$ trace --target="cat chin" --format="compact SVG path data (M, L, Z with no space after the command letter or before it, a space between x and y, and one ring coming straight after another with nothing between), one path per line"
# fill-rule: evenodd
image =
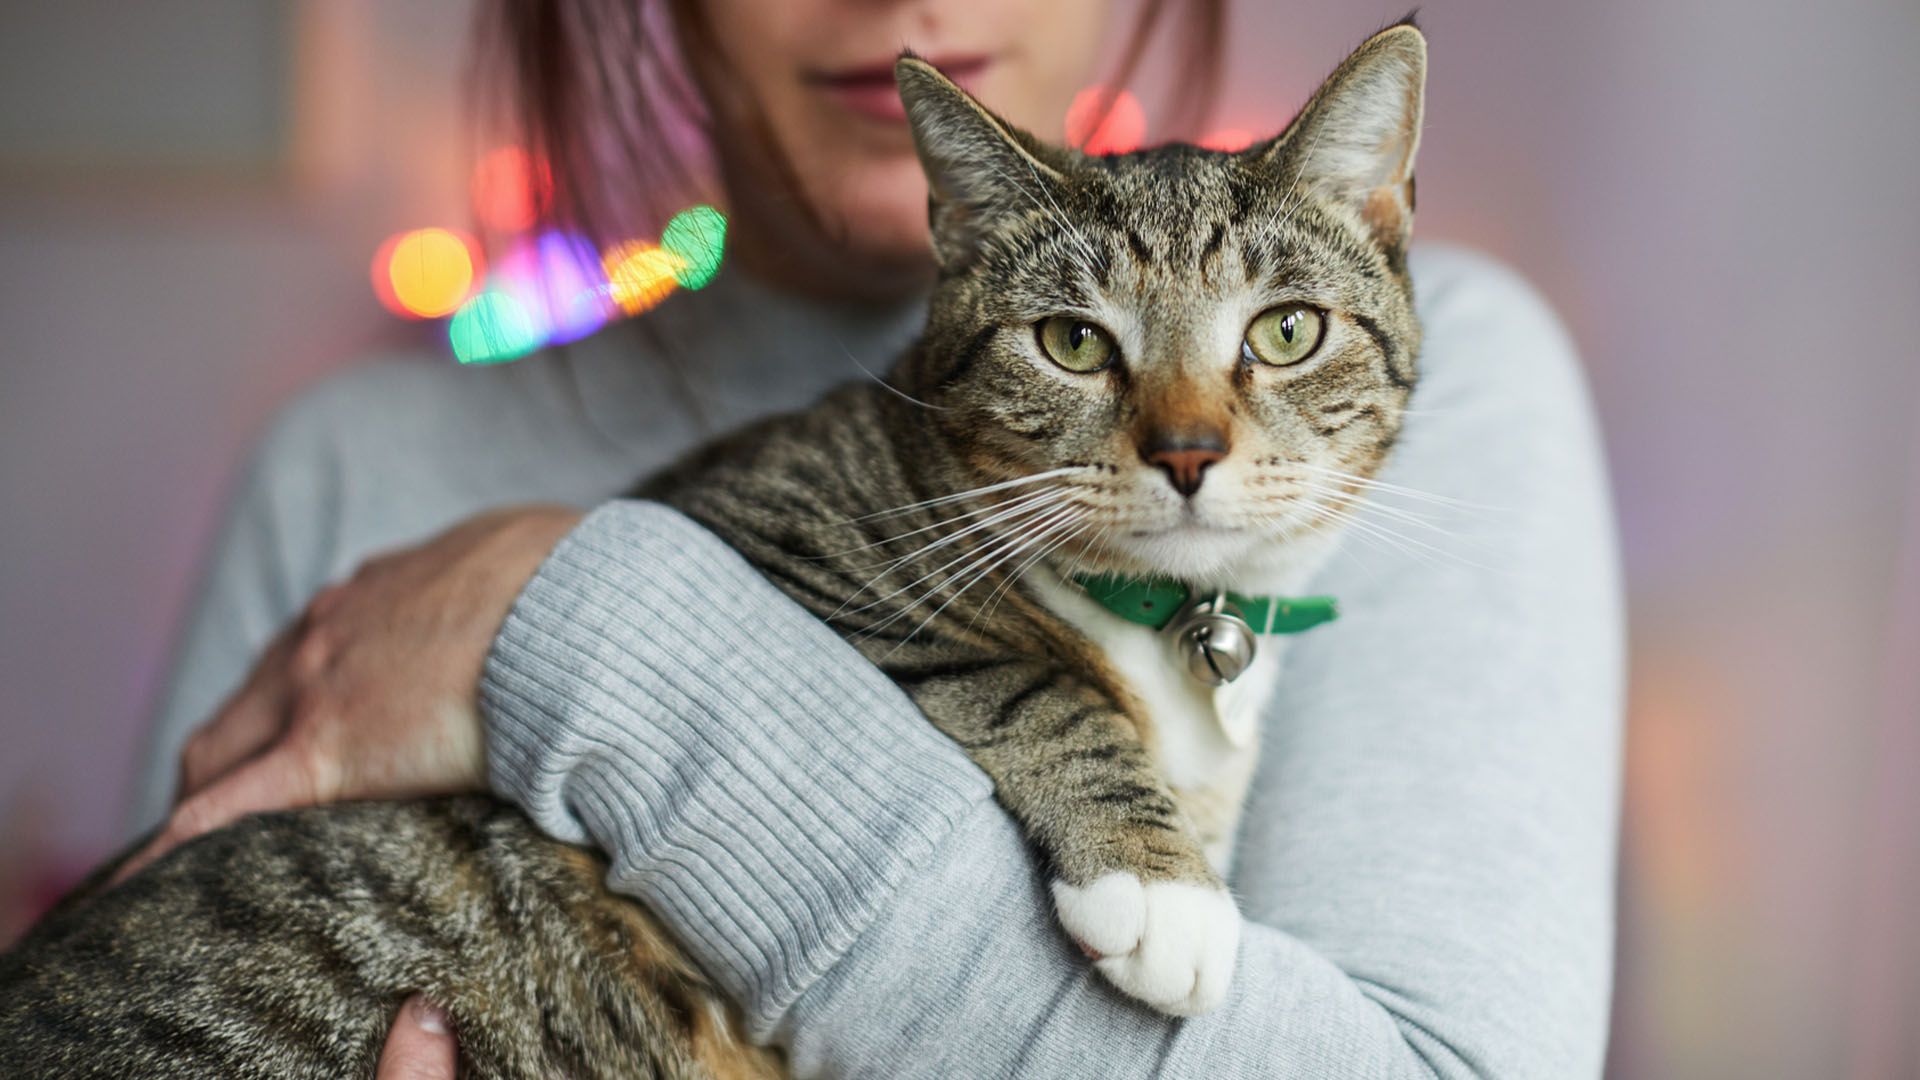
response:
M1125 535L1109 539L1103 544L1122 573L1163 576L1193 583L1211 583L1235 576L1235 572L1262 543L1262 538L1246 531L1183 525L1153 533Z
M1302 589L1331 553L1338 535L1328 531L1298 533L1283 539L1256 531L1196 526L1180 526L1149 534L1133 534L1107 538L1098 551L1078 560L1080 569L1138 576L1162 576L1200 586L1219 586L1257 592L1292 592Z

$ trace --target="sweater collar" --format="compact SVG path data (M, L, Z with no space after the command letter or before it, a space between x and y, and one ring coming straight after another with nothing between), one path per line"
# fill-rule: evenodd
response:
M660 439L655 410L637 407L666 392L681 398L695 427L694 439L716 435L769 415L810 405L832 387L856 379L884 377L917 336L925 320L925 297L891 304L822 301L785 294L727 266L702 290L676 292L656 308L570 347L569 360L582 405L595 427L619 441L655 445Z

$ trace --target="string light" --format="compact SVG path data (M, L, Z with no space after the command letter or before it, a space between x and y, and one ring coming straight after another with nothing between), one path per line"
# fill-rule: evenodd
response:
M679 285L695 290L702 288L716 275L721 265L726 229L726 219L722 213L711 206L702 204L684 210L670 219L662 232L660 247L679 259L683 265L674 275Z
M547 230L538 236L534 249L533 279L529 284L537 295L542 314L541 324L548 344L559 344L577 340L599 329L617 310L608 297L608 283L600 257L586 237L557 230Z
M546 163L514 145L492 149L477 163L469 187L476 219L505 237L502 254L490 268L483 267L479 246L461 233L445 228L412 229L389 236L378 246L369 272L377 299L394 314L413 319L448 318L445 331L454 356L461 364L492 364L518 359L545 345L573 341L594 332L612 318L646 312L679 288L700 289L712 281L722 265L727 224L724 213L701 203L669 218L658 243L635 240L598 251L583 235L552 229L531 233L552 205L552 178Z
M1077 93L1067 111L1065 125L1068 143L1088 153L1098 155L1128 153L1139 148L1145 137L1147 126L1145 111L1135 96L1124 89L1115 91L1099 86L1090 86Z
M637 240L613 248L607 253L603 263L609 284L609 297L627 314L636 315L647 311L671 294L688 266L681 257L660 247Z
M517 359L541 346L542 339L525 307L512 296L500 291L489 290L474 297L461 306L449 323L449 342L459 363L473 365L499 363Z
M536 160L522 147L510 145L497 148L486 154L476 166L470 188L475 215L488 227L506 234L531 229L551 203L552 181L550 169L544 160Z
M468 296L476 276L476 248L469 240L445 228L425 228L399 233L382 246L386 254L386 288L381 288L377 273L380 260L376 259L376 292L401 313L416 318L436 318L453 313Z

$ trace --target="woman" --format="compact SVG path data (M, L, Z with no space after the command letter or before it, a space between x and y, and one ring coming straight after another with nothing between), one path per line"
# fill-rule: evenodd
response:
M1233 879L1248 920L1232 996L1215 1014L1180 1024L1110 993L1055 927L1028 851L976 769L866 663L696 526L659 506L615 501L588 514L530 499L596 502L700 439L879 367L912 335L927 274L923 185L883 77L902 41L948 68L1016 122L1055 138L1070 94L1091 77L1101 0L702 2L673 9L734 222L729 267L712 286L564 353L481 374L401 365L362 369L313 393L283 417L261 450L223 542L160 726L156 758L181 757L180 798L154 851L250 811L322 801L494 787L555 835L608 850L614 887L644 900L743 1006L752 1038L782 1043L800 1075L1572 1075L1597 1073L1605 1036L1619 730L1619 613L1603 478L1570 344L1536 297L1508 273L1463 253L1417 251L1412 263L1426 334L1423 381L1389 481L1449 498L1438 540L1361 529L1325 579L1347 617L1301 640L1271 719ZM581 217L607 222L605 139L574 129L626 85L604 51L646 24L627 0L502 6L532 117ZM465 522L308 597L376 552L466 518ZM186 740L272 637L242 688ZM666 94L672 80L630 73L628 90ZM397 1054L435 1020L396 1025Z

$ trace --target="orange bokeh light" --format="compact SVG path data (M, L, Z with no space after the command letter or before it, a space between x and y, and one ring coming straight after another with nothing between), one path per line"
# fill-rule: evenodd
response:
M639 314L655 306L677 287L676 276L688 265L680 257L657 246L640 241L632 241L608 250L603 257L610 298L628 314Z
M470 239L447 229L427 228L406 231L387 238L376 252L373 268L373 286L382 303L397 313L412 318L434 318L450 314L467 298L480 272L478 248Z
M545 160L537 160L517 145L508 145L491 150L476 164L471 186L471 196L476 216L487 227L504 232L519 232L532 228L550 204L552 191L552 173Z
M1197 145L1209 149L1230 152L1237 152L1245 149L1256 141L1255 135L1247 130L1235 128L1224 128L1207 133L1199 139Z
M1093 85L1077 93L1066 114L1066 131L1068 143L1092 154L1113 154L1129 152L1139 148L1145 137L1147 126L1146 114L1136 97L1126 90L1113 91Z

